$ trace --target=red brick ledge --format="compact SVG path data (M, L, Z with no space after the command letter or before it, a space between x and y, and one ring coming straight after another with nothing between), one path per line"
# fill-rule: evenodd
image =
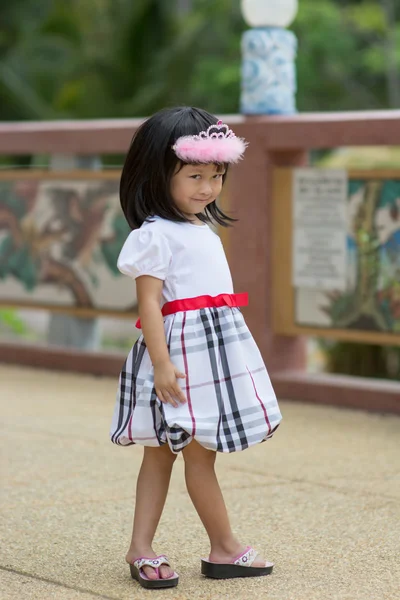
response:
M41 346L26 344L4 343L0 343L0 363L14 364L45 369L72 372L89 374L101 376L117 377L126 358L126 354L119 353L103 352L88 352L54 346Z
M323 113L299 113L294 115L264 116L225 115L220 118L229 125L236 128L240 135L251 135L254 131L260 136L264 138L265 148L271 151L278 150L318 148L329 148L348 145L398 145L400 137L400 110L384 110L380 111L362 111ZM98 120L72 120L5 122L0 122L0 153L6 154L49 153L77 154L126 153L133 133L144 119L100 119Z
M275 372L271 377L278 398L342 407L360 409L374 412L400 414L400 383L379 379L374 379L341 375L321 374L315 374L297 371Z

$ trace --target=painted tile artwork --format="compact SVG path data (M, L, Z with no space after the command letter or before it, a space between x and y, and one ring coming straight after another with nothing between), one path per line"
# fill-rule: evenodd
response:
M296 289L296 325L309 325L339 329L348 329L394 333L400 333L400 179L371 179L361 180L350 179L348 183L346 230L347 260L345 289L318 290L314 289Z
M28 306L48 308L54 307L86 311L121 313L134 310L136 305L135 286L133 282L119 273L116 266L117 257L129 231L120 207L118 189L119 181L115 176L95 178L94 176L84 179L73 174L40 178L22 174L0 178L0 303L18 306Z

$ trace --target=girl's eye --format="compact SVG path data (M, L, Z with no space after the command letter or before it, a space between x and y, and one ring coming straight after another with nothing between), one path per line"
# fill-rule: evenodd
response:
M224 174L224 173L220 174L217 174L213 176L214 181L215 180L218 180L222 178ZM191 178L197 180L201 178L202 176L199 174L194 175L188 176Z

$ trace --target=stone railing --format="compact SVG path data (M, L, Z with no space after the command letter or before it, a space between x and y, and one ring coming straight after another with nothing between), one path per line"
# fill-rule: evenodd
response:
M302 338L277 335L274 331L272 312L272 237L274 226L271 217L271 195L273 171L275 167L303 166L307 164L309 150L347 146L400 145L400 111L378 111L380 112L326 113L263 117L224 116L224 121L234 128L236 133L250 141L246 159L232 170L229 177L227 199L229 208L239 220L225 239L228 254L237 291L248 291L251 299L249 308L245 310L246 319L258 343L280 397L400 412L400 385L387 382L372 382L353 378L308 374L305 370L305 344ZM0 154L7 155L39 154L85 156L126 152L132 136L140 120L121 120L8 123L0 123ZM0 361L6 361L109 375L118 373L123 357L61 349L31 348L14 344L0 344Z

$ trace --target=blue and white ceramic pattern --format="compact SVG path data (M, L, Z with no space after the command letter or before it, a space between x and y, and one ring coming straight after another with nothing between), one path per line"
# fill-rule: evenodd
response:
M292 114L296 112L295 96L296 90L296 79L295 62L297 50L297 38L292 32L281 28L269 27L248 30L243 34L242 43L242 54L243 58L242 75L241 110L242 114Z

